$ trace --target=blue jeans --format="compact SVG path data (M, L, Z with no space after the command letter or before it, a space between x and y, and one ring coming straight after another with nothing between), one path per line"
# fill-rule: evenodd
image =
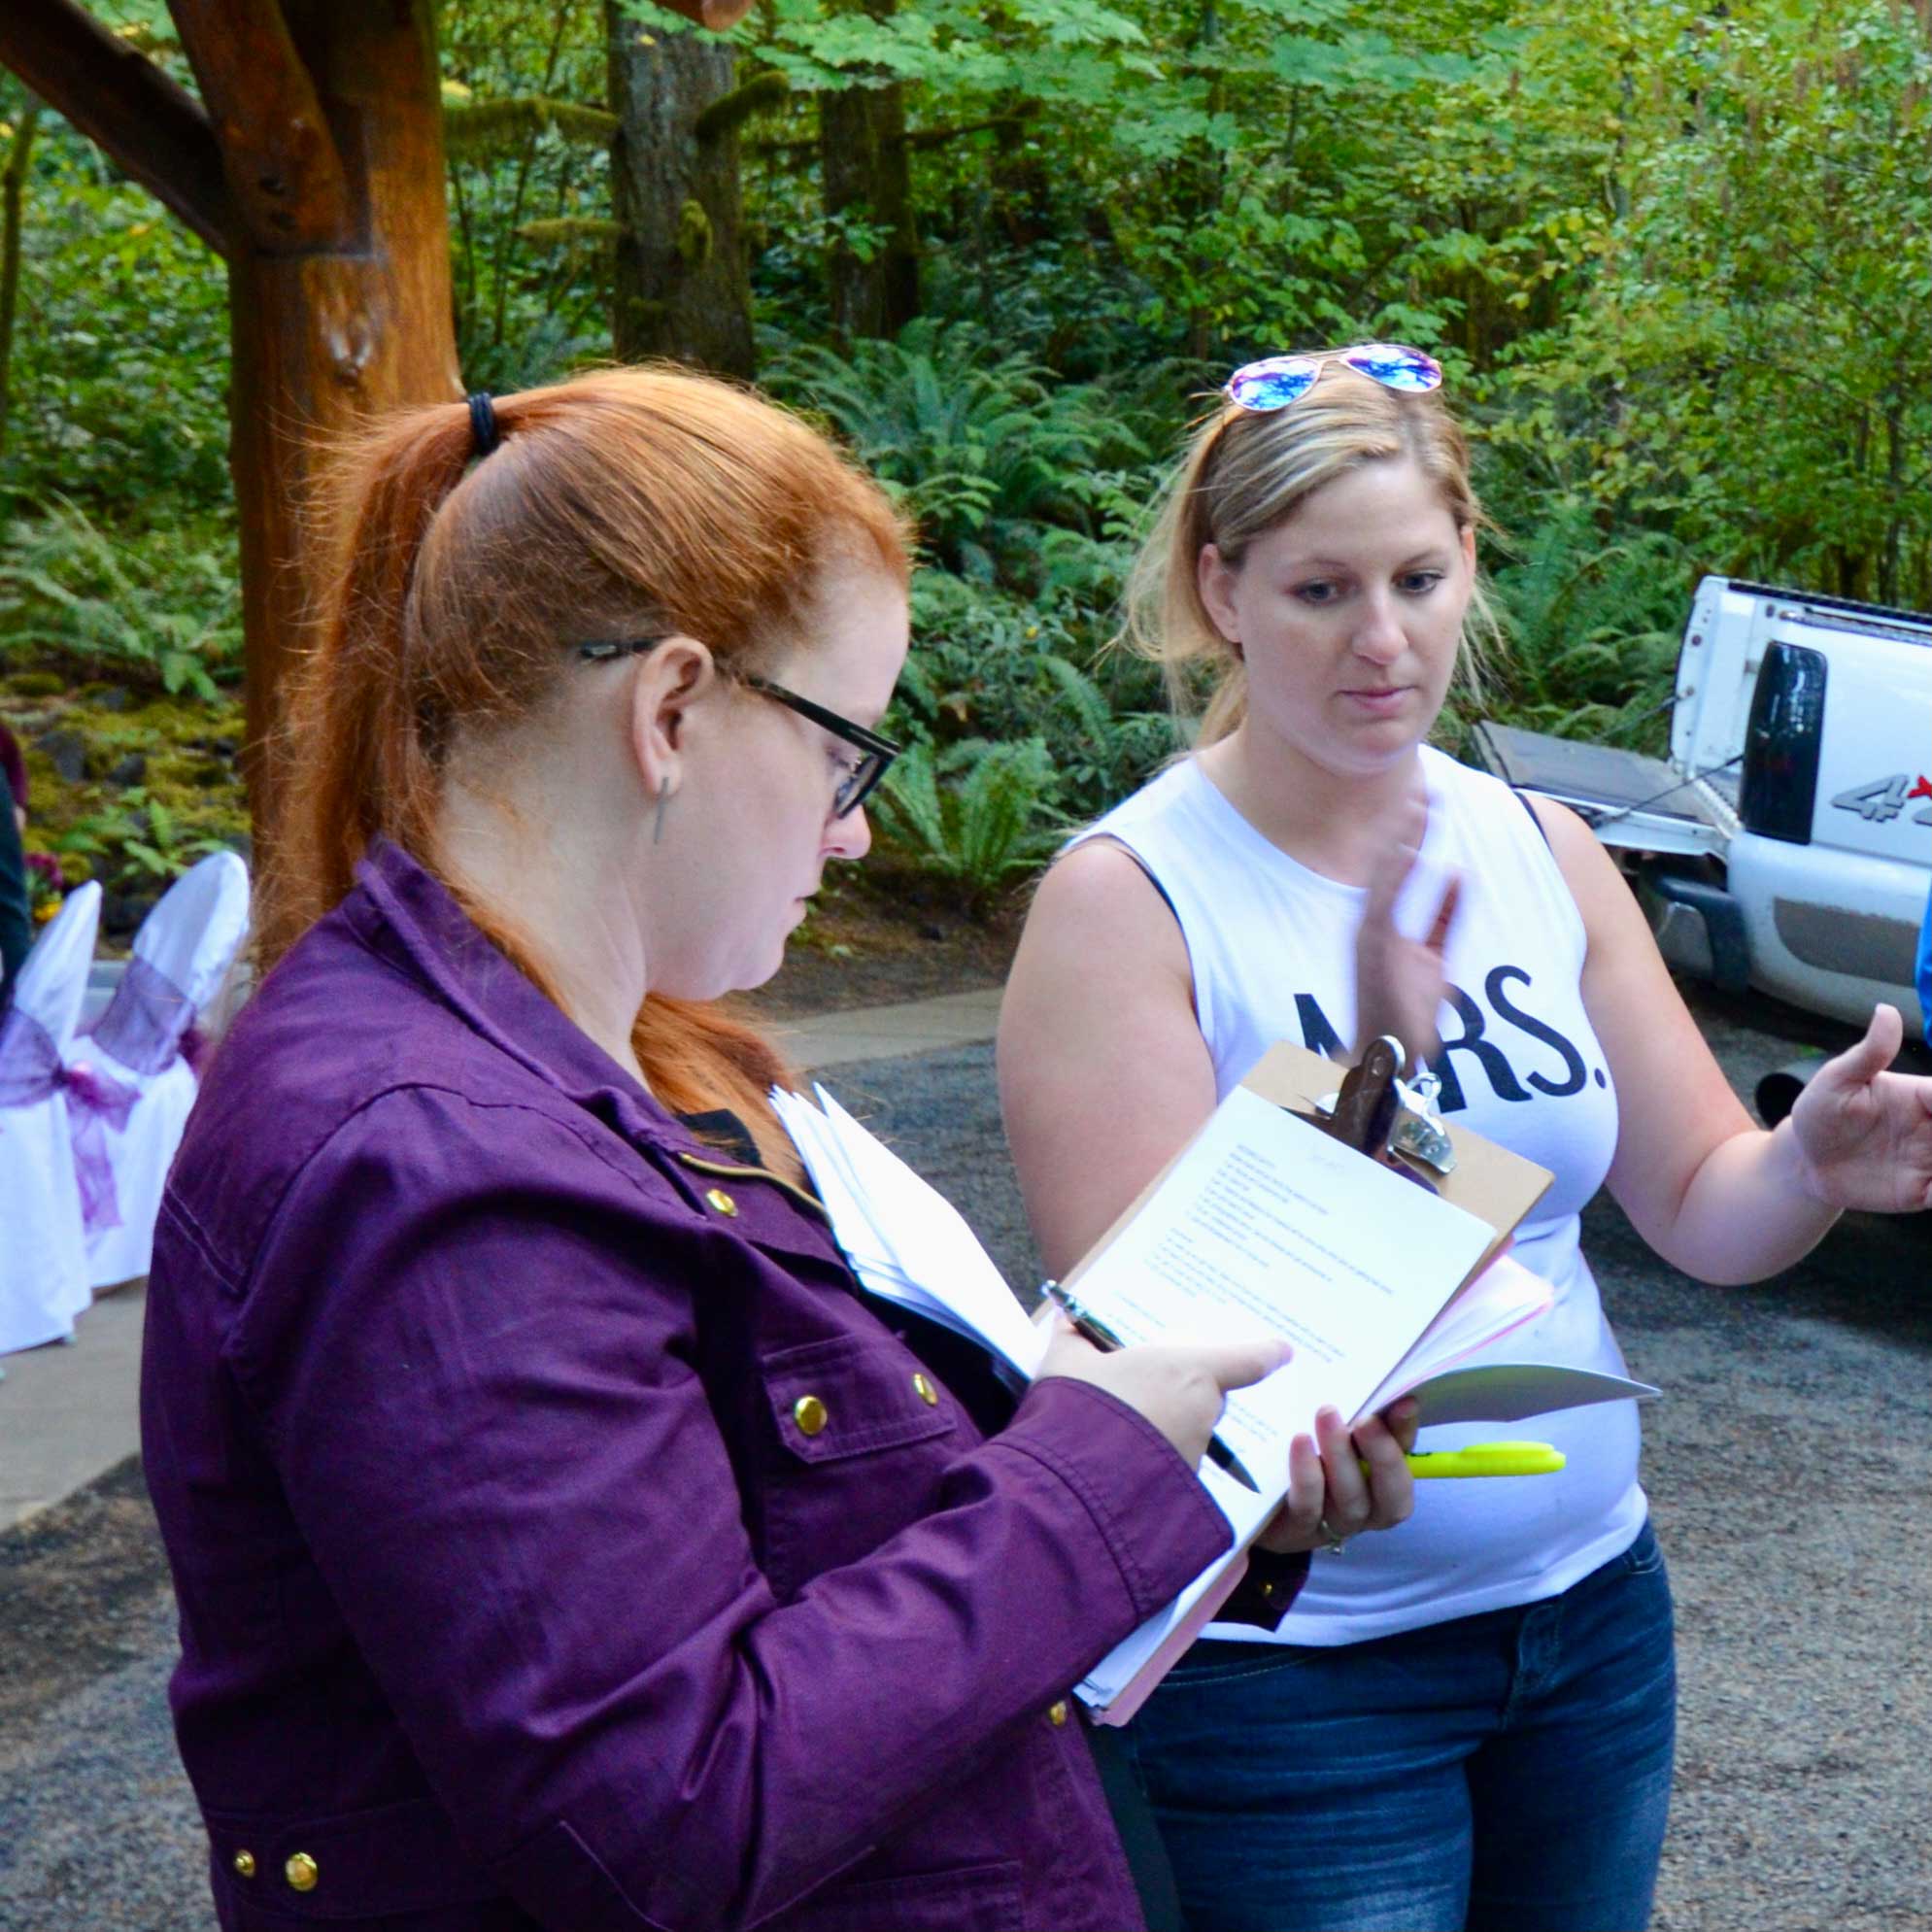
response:
M1663 1557L1647 1525L1629 1550L1553 1599L1339 1648L1200 1642L1135 1719L1130 1736L1174 1866L1190 1932L1639 1932L1647 1923L1669 1805L1676 1723L1672 1607Z

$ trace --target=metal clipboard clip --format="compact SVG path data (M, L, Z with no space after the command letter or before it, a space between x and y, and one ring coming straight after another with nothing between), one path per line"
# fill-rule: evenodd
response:
M1357 1150L1385 1163L1392 1151L1443 1176L1455 1170L1455 1152L1434 1104L1441 1085L1433 1073L1425 1071L1409 1084L1399 1077L1407 1056L1397 1036L1384 1034L1372 1043L1359 1064L1348 1070L1339 1093L1315 1101L1316 1124ZM1429 1186L1418 1173L1412 1177Z
M1437 1074L1424 1068L1412 1082L1396 1081L1401 1103L1391 1143L1395 1150L1445 1176L1454 1171L1457 1164L1453 1145L1436 1106L1441 1084Z

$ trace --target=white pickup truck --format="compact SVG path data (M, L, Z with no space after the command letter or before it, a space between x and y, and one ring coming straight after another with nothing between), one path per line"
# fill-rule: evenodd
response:
M1567 741L1488 722L1475 728L1477 756L1509 782L1576 808L1636 879L1668 961L1735 992L1750 986L1862 1030L1877 1000L1897 1005L1913 1037L1924 1035L1913 971L1932 879L1932 616L1709 576L1698 588L1678 656L1669 763L1611 747Z

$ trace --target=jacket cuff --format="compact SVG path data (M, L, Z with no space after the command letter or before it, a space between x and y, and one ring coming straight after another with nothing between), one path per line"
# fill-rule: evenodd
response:
M1241 1623L1271 1631L1277 1629L1308 1576L1310 1559L1307 1552L1276 1553L1251 1543L1247 1552L1248 1568L1240 1582L1213 1616L1216 1623Z
M1095 1384L1056 1375L1031 1387L1010 1426L993 1441L1028 1454L1057 1475L1082 1504L1116 1563L1136 1617L1143 1620L1166 1608L1186 1585L1233 1545L1233 1526L1187 1464L1163 1435L1137 1411Z

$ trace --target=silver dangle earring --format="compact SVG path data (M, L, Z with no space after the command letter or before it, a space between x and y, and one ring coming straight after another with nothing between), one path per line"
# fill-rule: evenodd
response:
M657 803L652 841L654 845L661 843L663 831L667 802L670 796L670 782L667 776L661 782Z

